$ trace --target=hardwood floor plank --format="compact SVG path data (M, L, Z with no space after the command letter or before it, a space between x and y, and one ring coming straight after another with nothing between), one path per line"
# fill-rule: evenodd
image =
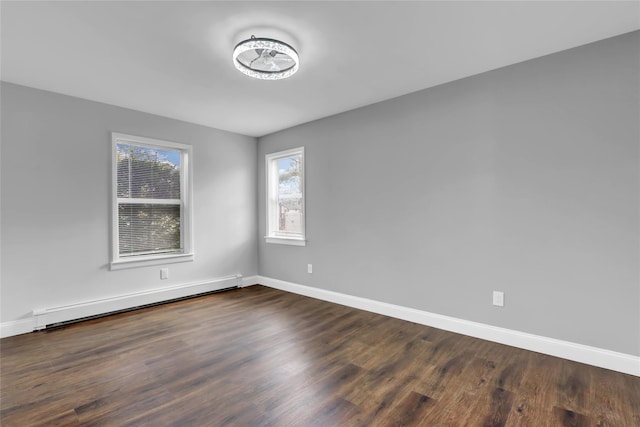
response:
M415 377L409 376L396 377L390 376L384 370L370 371L354 382L353 386L347 395L348 399L356 404L364 410L361 419L363 425L381 425L388 420L392 412L402 399L414 392L416 381Z
M592 386L588 391L589 401L585 411L598 426L636 425L640 427L640 381L636 378L629 375L615 376L609 375L610 371L598 368L592 369L584 364L584 369L588 370L592 379Z
M394 406L387 418L382 420L382 425L405 426L422 425L422 420L431 408L436 405L436 401L429 397L415 392L410 392Z
M515 398L513 408L507 421L508 425L527 426L536 427L540 425L540 420L548 420L553 418L552 410L557 404L557 380L562 360L553 357L535 353L528 353L528 368L525 372L518 388L514 390Z
M567 361L562 361L560 364L559 375L557 381L557 385L558 397L557 402L560 407L579 413L584 413L588 410L590 405L588 393L590 392L591 374L592 370L585 365L574 363Z
M496 375L494 363L481 358L473 357L460 374L460 378L465 380L457 383L442 390L438 395L438 406L425 417L424 421L424 425L445 425L450 426L462 424L464 420L473 419L474 415L472 409L478 402L479 396L488 395L492 387L492 378Z
M616 395L619 395L621 399L627 399L627 403L629 408L628 414L629 418L624 422L629 422L633 425L640 426L640 382L638 378L630 375L624 375L624 381L625 387L623 392L617 391ZM608 371L601 369L597 371L604 376ZM620 409L618 411L624 415L628 412ZM615 380L615 377L611 379Z
M565 408L556 407L553 409L554 419L554 425L565 427L588 427L592 424L588 417L584 415Z
M64 427L80 426L81 424L78 419L76 414L73 410L69 410L54 416L48 419L41 419L37 421L42 423L42 425L51 426L66 426Z
M493 427L504 426L512 407L514 399L512 393L502 388L494 388L491 394L490 404L485 415L482 425L486 427Z
M597 426L640 427L640 378L510 347L272 289L254 286L78 323L59 329L0 339L0 425L5 426L75 425L130 426L401 426Z

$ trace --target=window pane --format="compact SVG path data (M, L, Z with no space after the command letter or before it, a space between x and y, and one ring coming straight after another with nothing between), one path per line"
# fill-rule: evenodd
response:
M279 218L277 231L281 234L302 234L303 230L302 217L303 219L302 178L302 155L296 155L288 157L277 159L278 175L279 176L277 201L278 213Z
M124 144L117 144L117 197L124 198L180 199L180 151L167 149L153 149L140 146Z
M119 252L121 256L146 253L175 252L180 250L180 205L126 204L119 204L118 209L119 235Z

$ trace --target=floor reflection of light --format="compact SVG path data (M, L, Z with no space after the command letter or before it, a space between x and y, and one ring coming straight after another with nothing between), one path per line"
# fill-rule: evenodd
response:
M266 394L274 389L281 389L284 400L276 402L263 402L263 409L268 411L278 408L289 410L317 398L320 391L320 385L313 379L314 375L308 371L317 362L319 346L315 336L304 332L296 322L295 318L285 313L276 313L269 310L264 312L255 312L251 314L262 321L259 341L268 340L273 342L273 346L267 346L268 350L259 351L260 364L263 368L262 374L253 385L256 392L263 388Z

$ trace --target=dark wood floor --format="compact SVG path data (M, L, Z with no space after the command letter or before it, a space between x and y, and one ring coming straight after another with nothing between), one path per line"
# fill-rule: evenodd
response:
M0 341L1 381L1 426L60 425L233 426L391 426L410 425L433 426L640 426L640 378L530 352L259 286L197 298L80 323L61 329L6 338Z

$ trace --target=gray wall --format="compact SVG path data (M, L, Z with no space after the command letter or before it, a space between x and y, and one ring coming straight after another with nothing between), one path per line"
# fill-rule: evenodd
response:
M256 180L256 139L121 108L10 84L3 82L1 87L2 129L1 183L2 199L2 255L1 322L28 318L32 309L63 305L221 277L232 274L254 275L257 271ZM110 271L111 207L111 131L187 143L193 145L195 261L170 265L170 280L159 281L159 266Z
M297 247L259 243L259 275L489 324L640 356L639 203L639 32L635 32L454 82L279 132L258 140L259 236L265 236L264 154L304 145L306 158L307 247ZM492 307L491 290L505 291L505 308ZM306 274L307 263L313 263L313 275Z

